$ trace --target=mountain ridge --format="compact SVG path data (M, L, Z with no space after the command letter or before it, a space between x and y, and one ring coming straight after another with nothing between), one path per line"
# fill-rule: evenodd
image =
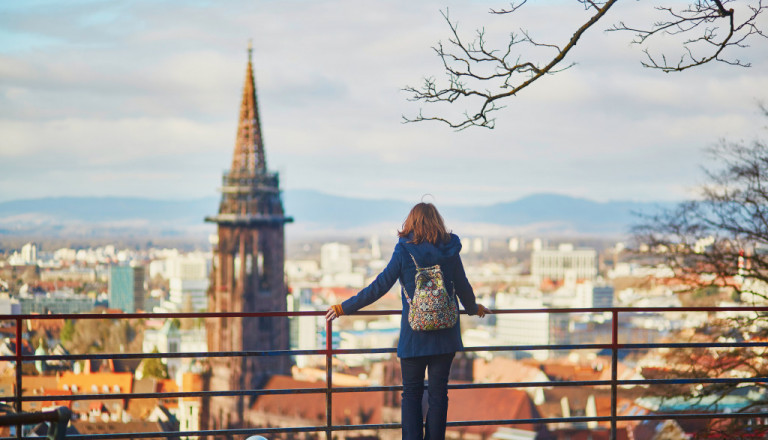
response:
M214 196L183 200L167 200L136 197L103 197L48 197L0 202L0 236L27 233L55 234L76 228L80 230L90 227L101 230L144 230L149 234L161 232L174 234L197 233L205 229L204 217L217 213L219 198ZM633 222L637 221L636 211L648 213L672 206L672 202L597 201L554 193L540 193L526 196L512 201L488 204L440 205L440 211L451 225L494 225L505 228L543 229L553 233L564 232L602 235L607 234L625 234ZM412 206L410 202L391 199L367 199L333 195L310 189L295 189L283 191L284 211L296 221L291 227L310 233L314 231L356 231L377 225L389 224L393 228L399 226Z

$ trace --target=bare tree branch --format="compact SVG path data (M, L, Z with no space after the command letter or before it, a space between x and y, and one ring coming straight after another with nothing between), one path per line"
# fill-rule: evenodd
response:
M681 42L683 51L677 62L669 63L665 54L653 56L648 48L642 49L648 59L641 63L644 67L669 72L678 72L714 61L722 62L733 66L749 67L750 63L735 59L722 57L723 52L730 47L745 47L745 40L754 35L765 37L765 34L756 26L756 19L767 7L759 0L755 6L745 5L749 12L737 23L734 9L726 9L725 4L733 0L699 0L680 10L669 7L656 7L669 18L654 23L650 28L631 27L622 22L611 27L607 31L629 31L635 34L634 44L643 45L651 38L658 35L692 35ZM722 23L726 29L725 36L720 35L721 28L714 23Z
M733 300L752 305L764 305L768 298L768 144L760 140L750 143L722 141L708 151L716 162L715 168L704 168L707 183L701 186L699 198L679 204L676 208L643 218L633 230L637 256L658 263L674 271L676 280L684 285L684 290L693 292L711 289L718 293L731 292ZM763 378L768 377L767 346L758 345L768 339L768 313L744 311L726 318L713 315L702 325L694 329L687 329L671 337L681 341L700 342L745 342L759 344L740 347L697 347L672 350L662 355L663 367L648 372L668 378L737 378L745 381L689 385L685 384L646 388L646 397L688 408L698 407L698 411L718 413L725 407L737 412L763 412L768 410L768 387ZM693 438L765 438L766 426L755 426L754 420L715 420ZM761 105L764 114L768 117L768 109Z
M442 62L447 79L444 83L432 77L425 78L421 86L407 86L403 89L410 94L409 100L433 104L462 105L465 109L459 117L425 115L422 108L415 117L403 117L403 122L439 121L457 130L462 130L472 126L491 128L495 126L494 113L504 107L500 102L512 97L542 78L570 68L574 63L562 65L566 57L586 31L603 18L618 0L576 0L589 14L568 39L560 44L536 40L524 29L511 33L505 47L497 49L490 48L483 29L477 30L473 41L464 41L459 34L458 23L451 20L447 11L441 12L450 29L450 36L446 44L438 43L433 49ZM727 49L747 47L748 38L767 36L757 26L757 19L768 7L763 5L763 0L756 0L740 9L743 17L738 20L733 8L725 8L735 0L694 0L685 7L656 7L666 18L645 27L630 26L621 21L607 31L629 31L635 35L633 43L641 46L646 58L641 66L666 72L678 72L715 61L735 66L750 67L750 62L725 56ZM653 40L664 35L682 37L679 54L668 57L666 53L655 54L647 45ZM511 2L508 8L489 10L492 15L518 16L527 0ZM523 55L525 47L541 49L551 54L540 59Z
M510 3L510 7L507 9L500 9L496 10L494 9L490 9L490 13L495 14L509 14L514 12L527 2L527 0L524 0L518 3L512 2Z
M708 151L718 164L718 169L704 169L708 183L701 186L701 198L679 204L675 209L644 217L632 230L636 241L643 244L643 254L656 257L675 272L677 277L692 289L714 286L731 289L743 298L768 298L768 144L757 140L750 144L722 142Z
M458 54L448 51L440 44L433 48L442 61L448 76L448 85L442 88L437 86L434 78L427 78L421 87L406 87L404 90L412 94L411 100L431 103L438 102L452 103L462 98L472 97L479 98L481 108L475 113L464 112L464 118L454 121L439 116L424 116L422 112L412 118L403 117L405 122L432 120L443 122L455 129L461 130L473 126L493 128L496 120L488 115L502 108L496 104L497 100L512 96L546 75L556 73L572 66L557 68L584 33L601 18L618 0L608 0L598 7L597 2L585 2L597 10L582 26L578 28L563 46L541 43L532 40L526 31L521 31L522 37L512 33L507 47L503 54L487 48L483 30L478 31L475 41L468 43L463 42L458 33L458 24L451 21L446 10L443 15L451 30L452 36L449 40L451 46ZM553 49L554 55L545 64L537 61L521 61L519 56L512 58L512 47L519 44L526 44L532 46ZM492 79L504 79L497 87L503 91L477 90L468 87L463 78L472 80L485 81ZM491 75L481 75L472 70L472 65L479 65L493 72ZM522 7L522 3L505 10L493 13L512 13Z

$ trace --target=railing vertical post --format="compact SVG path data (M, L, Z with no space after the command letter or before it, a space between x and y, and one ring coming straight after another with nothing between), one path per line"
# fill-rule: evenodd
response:
M328 320L326 322L326 440L332 440L332 435L332 376L332 321Z
M617 386L618 348L618 310L612 310L612 341L611 378L611 440L617 440Z
M22 328L23 322L22 318L16 318L16 339L15 343L16 367L16 379L15 402L15 408L17 413L22 413ZM16 425L16 437L20 440L22 437L22 425Z

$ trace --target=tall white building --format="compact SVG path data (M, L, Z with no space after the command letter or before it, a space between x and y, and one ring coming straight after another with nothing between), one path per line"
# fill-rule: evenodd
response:
M36 264L37 262L37 245L34 243L27 243L22 247L20 252L13 252L8 259L8 264L15 266L20 266Z
M311 316L293 316L289 318L289 328L291 349L296 350L310 350L325 348L325 342L322 337L324 331L326 327L325 317L323 315ZM303 289L294 289L292 293L287 296L287 310L304 312L313 311L323 311L327 306L323 304L313 304L311 301L312 291L308 288ZM298 367L302 368L317 365L322 365L324 361L316 356L302 355L295 355L294 361Z
M169 277L169 301L177 311L185 311L196 312L206 310L208 306L206 293L209 286L208 258L202 254L190 254L167 260L167 273Z
M539 281L546 278L552 280L564 280L569 273L577 279L586 280L593 280L597 274L597 253L595 249L587 248L576 249L572 244L562 244L556 249L549 249L533 250L531 260L531 274L533 278Z
M485 251L487 247L484 239L479 237L477 237L472 240L472 249L474 253L481 253Z
M21 249L21 257L25 264L33 264L37 262L37 254L38 248L35 243L26 243Z
M480 237L462 237L461 240L462 248L461 252L469 254L470 253L480 254L487 250L487 239Z
M324 274L348 273L352 272L352 267L351 250L350 246L335 242L326 243L321 246L320 266Z
M570 314L538 312L536 313L494 314L496 321L496 337L499 344L506 345L548 345L567 344L570 340L569 336ZM495 306L499 309L531 309L542 310L546 308L541 299L525 298L507 294L497 294ZM535 358L541 360L546 359L552 354L552 350L531 350L530 354Z
M364 286L365 278L365 269L359 270L353 270L351 250L350 246L335 242L332 242L321 245L320 265L322 276L320 283L321 286L343 286L356 288L360 288Z
M380 242L378 235L373 235L370 240L371 252L371 257L374 261L382 258L382 254Z
M198 312L207 310L208 305L206 293L209 286L209 280L205 279L202 280L177 278L171 278L169 281L169 301L175 306L176 310L186 312Z
M325 329L326 325L325 320L323 316L301 316L292 318L296 323L296 331L295 335L296 339L295 347L299 350L312 350L325 348L325 341L321 337L321 332ZM301 368L314 365L321 362L317 356L295 356L296 365ZM324 308L309 304L300 304L298 311L315 311L322 310Z
M575 300L572 307L581 308L608 308L613 307L614 291L613 286L605 285L596 285L590 281L586 281L581 283L577 283L575 287Z

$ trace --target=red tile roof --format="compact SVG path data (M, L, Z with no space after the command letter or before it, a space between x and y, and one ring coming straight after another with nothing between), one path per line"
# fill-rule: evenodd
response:
M495 383L502 382L524 382L547 381L548 379L542 370L532 365L529 365L516 360L497 357L489 362L482 359L475 359L473 363L473 376L475 382Z
M61 374L59 379L59 383L62 388L65 384L68 389L72 390L72 386L76 385L78 389L76 393L81 394L104 393L103 389L106 385L109 389L108 393L115 393L114 385L119 387L117 392L122 393L132 393L133 373L93 372L89 374L77 374L68 371ZM96 386L96 391L92 391L94 386Z
M325 421L325 413L326 403L324 394L300 394L296 395L263 395L258 398L253 406L254 411L302 418L314 423L321 423ZM332 418L334 424L371 424L382 423L381 410L383 406L383 393L379 392L339 393L333 395ZM268 389L325 388L325 382L317 382L299 381L287 376L275 375L270 378L264 388Z
M449 389L448 421L462 421L512 419L525 419L539 417L528 395L522 390L507 388L494 388L490 389ZM475 433L489 437L499 428L495 424L485 426L469 426L448 430L454 430ZM534 427L530 423L521 425L513 425L517 429L533 431Z

